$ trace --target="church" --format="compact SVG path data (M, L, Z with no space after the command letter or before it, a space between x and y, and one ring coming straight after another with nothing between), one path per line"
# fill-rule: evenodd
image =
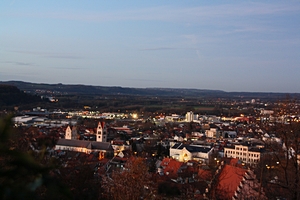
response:
M76 128L75 125L72 129L70 128L72 127L68 126L65 132L65 139L59 139L55 147L55 150L66 150L71 151L82 152L88 154L92 153L93 152L99 152L99 156L102 158L107 157L111 157L109 156L113 155L114 151L111 144L107 141L107 130L106 126L104 122L99 122L97 127L96 136L96 141L77 140L77 136L78 137Z

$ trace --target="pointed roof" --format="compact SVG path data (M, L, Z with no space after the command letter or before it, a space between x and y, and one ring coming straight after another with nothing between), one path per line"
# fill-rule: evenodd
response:
M105 128L105 122L103 121L99 121L98 126L99 128L99 125L102 129Z
M205 146L196 145L192 145L180 143L177 143L170 148L174 149L178 149L182 150L184 148L190 152L193 153L191 152L196 152L209 153L207 152L211 151L212 148Z
M65 133L73 131L72 130L70 126L69 124L65 129Z
M222 198L230 199L234 196L238 186L239 186L241 181L242 181L245 174L247 170L229 165L225 165L221 172L219 178L218 176L219 183L217 187L217 190L220 195L222 195Z
M180 168L183 164L183 163L171 158L164 158L161 163L161 167L163 168L164 174L165 174L171 177L177 177L178 172Z

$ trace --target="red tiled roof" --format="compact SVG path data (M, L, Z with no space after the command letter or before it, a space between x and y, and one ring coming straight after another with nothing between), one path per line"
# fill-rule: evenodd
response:
M204 180L208 181L212 179L212 175L211 171L202 169L199 169L198 174L200 180Z
M229 165L225 165L221 172L221 173L218 179L219 181L217 188L218 193L223 197L221 198L230 199L234 196L235 192L241 181L242 181L246 171L245 169L240 168Z
M168 158L164 158L161 163L161 165L163 168L164 174L165 174L171 177L177 177L178 171L183 164L182 162L177 161L174 159Z
M238 164L239 159L235 158L231 158L230 161L230 165L235 166Z

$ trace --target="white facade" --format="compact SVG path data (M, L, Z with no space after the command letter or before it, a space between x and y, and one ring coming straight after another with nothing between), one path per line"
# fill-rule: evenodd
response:
M217 138L218 134L216 133L218 133L218 129L216 128L210 128L210 130L206 130L205 135L206 133L206 137L211 138Z
M77 130L75 126L73 126L72 131L70 127L71 126L68 126L65 132L65 139L74 140L78 139L77 138Z
M166 116L165 119L165 121L178 121L179 117L180 116Z
M55 150L61 150L65 151L63 150L71 151L80 152L84 153L89 154L93 151L92 150L85 147L68 146L63 145L56 145L55 148Z
M182 149L174 149L170 148L170 156L176 160L182 162L187 162L188 160L192 160L193 156L192 158L192 153L190 153L185 147Z
M274 114L274 111L272 110L261 110L261 115L270 115Z
M176 160L180 162L186 162L189 160L196 160L204 162L208 162L209 159L213 151L213 148L207 146L197 145L187 145L180 143L176 143L175 145L170 148L170 156Z
M259 151L251 151L248 146L240 145L235 145L235 147L233 148L229 148L225 147L224 150L224 155L225 157L229 157L236 158L247 164L255 165L256 164L259 162L261 154Z
M102 122L99 122L97 127L96 140L98 142L107 142L107 130L104 122L100 123Z
M194 122L192 121L197 120L198 116L199 115L193 115L195 114L191 111L189 112L187 112L186 117L186 122Z
M113 152L113 149L110 143L104 142L89 141L81 140L75 140L63 139L59 139L54 149L57 150L61 150L65 151L65 150L69 151L73 151L86 153L88 154L92 152Z

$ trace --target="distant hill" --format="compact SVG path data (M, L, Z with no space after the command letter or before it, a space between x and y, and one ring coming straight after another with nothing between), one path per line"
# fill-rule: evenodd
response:
M35 95L27 94L22 91L15 86L6 84L1 84L0 82L0 106L12 106L20 104L29 104L33 103L40 102L42 101L40 97Z
M7 84L15 86L21 90L27 93L43 95L51 95L55 96L62 95L127 95L150 96L166 96L189 97L196 97L219 98L233 98L237 97L254 98L285 98L287 94L285 93L270 93L248 92L227 92L219 90L192 89L165 88L138 88L116 87L97 86L85 85L78 85L54 84L34 83L18 81L8 81L6 82L0 82L0 84ZM300 94L298 93L296 94L288 94L292 97L299 98Z
M5 82L0 82L0 83L12 85L17 87L21 90L25 91L26 93L41 94L60 94L67 95L65 94L80 95L135 95L168 96L184 96L186 95L191 96L204 94L219 93L224 93L223 91L217 90L211 90L189 89L183 89L161 88L132 88L112 86L113 87L102 86L80 85L53 84L35 83L26 82L18 81L9 81Z

